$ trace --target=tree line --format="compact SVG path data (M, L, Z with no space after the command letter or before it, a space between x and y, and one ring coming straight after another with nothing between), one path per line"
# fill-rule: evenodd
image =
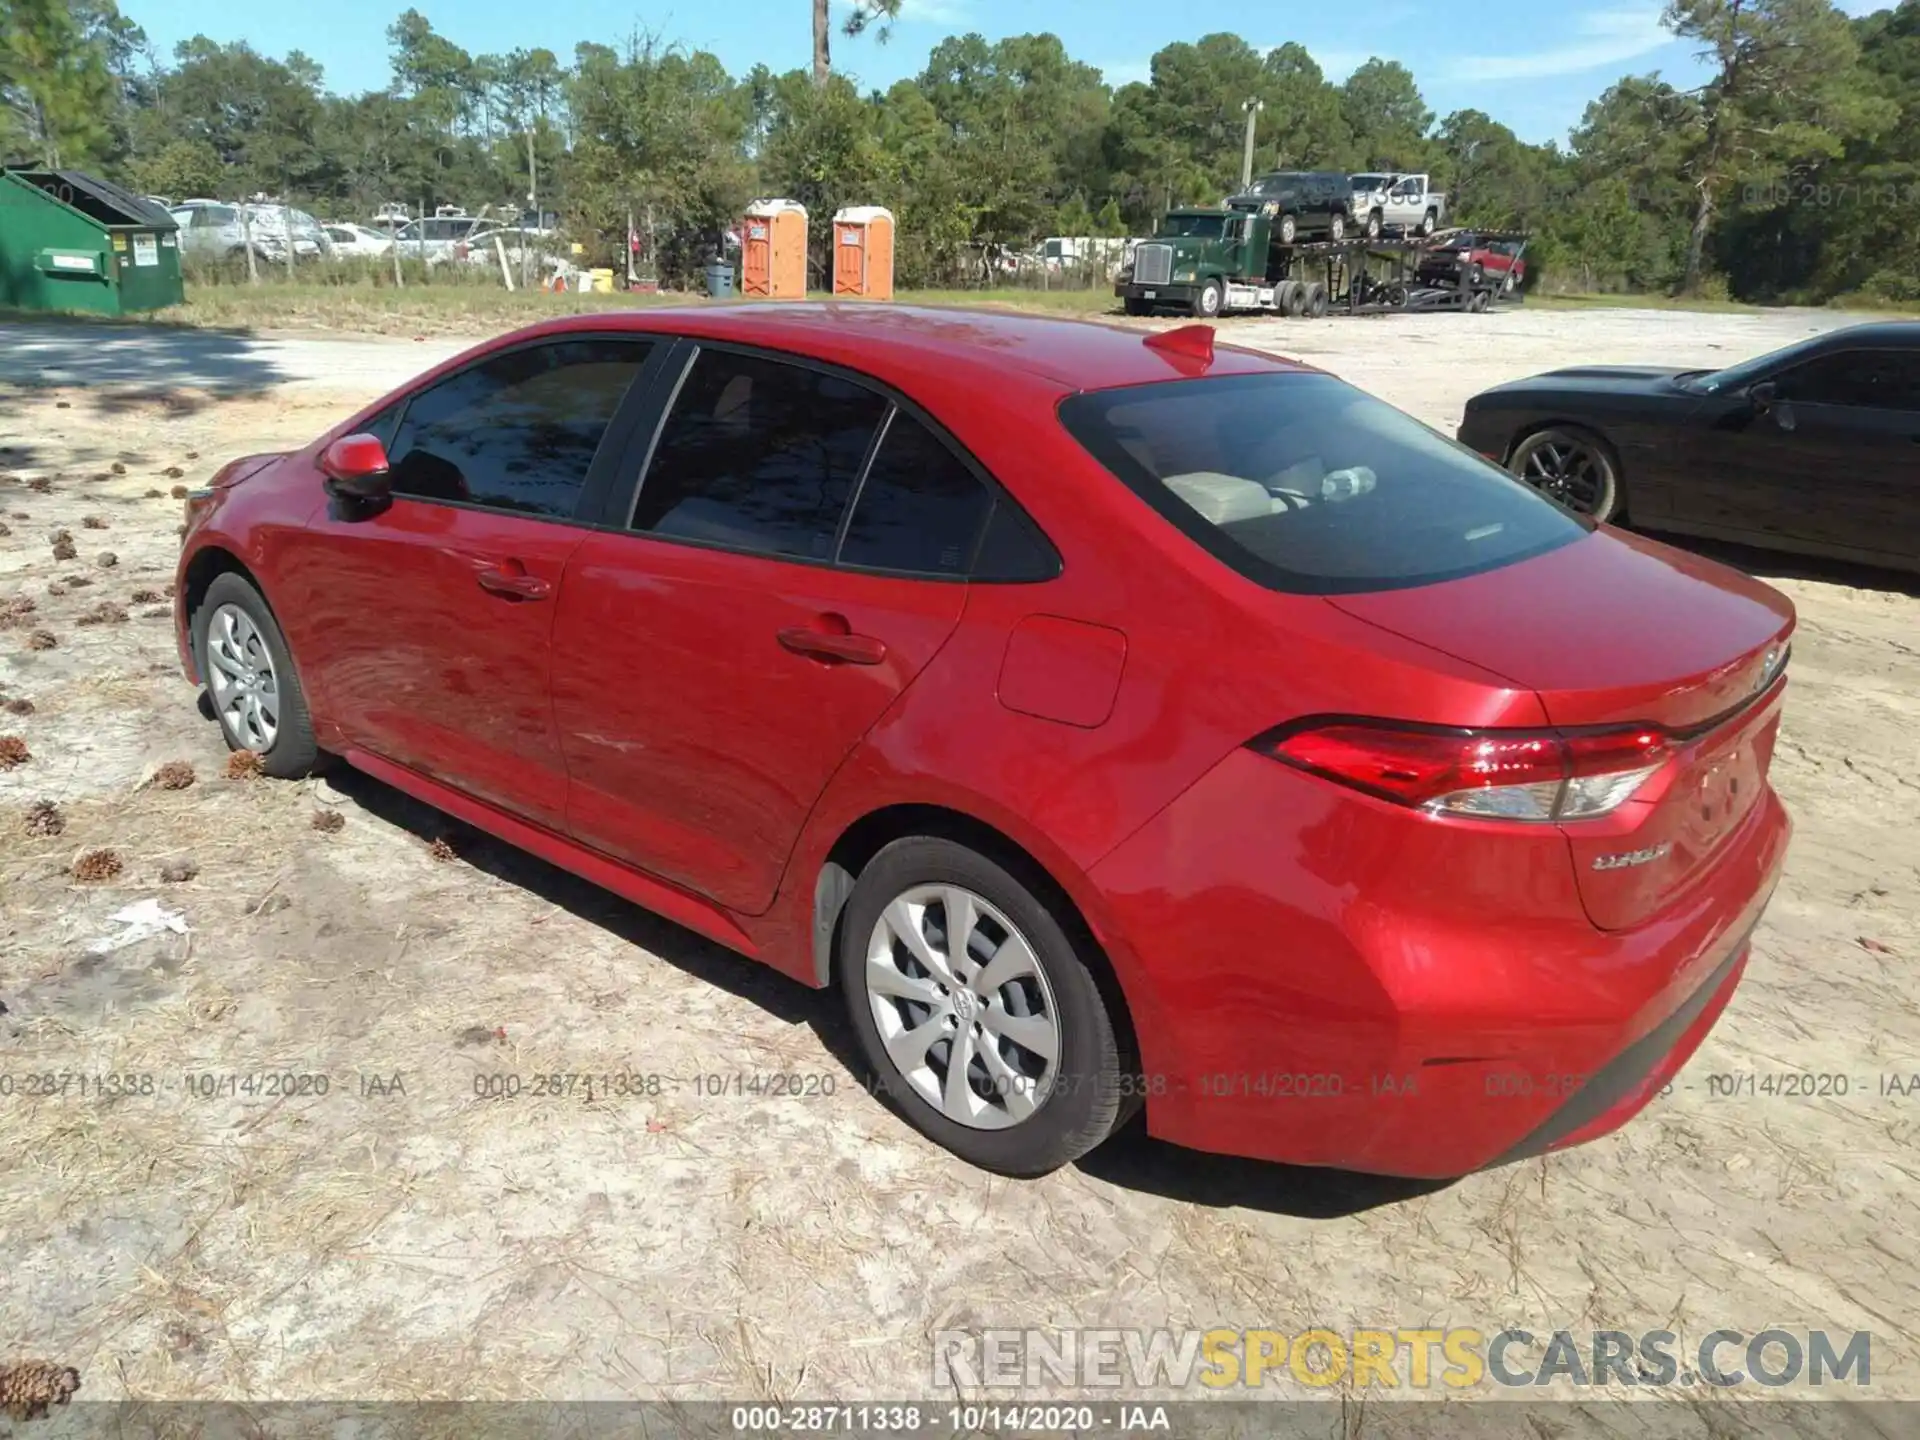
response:
M1435 115L1406 66L1373 58L1336 84L1299 43L1260 52L1230 33L1170 44L1153 56L1149 81L1114 85L1050 34L941 39L916 77L868 91L832 68L825 0L811 0L815 50L811 69L731 75L715 56L642 35L579 43L567 60L544 48L473 56L409 9L390 26L391 83L361 95L333 94L313 60L193 37L162 57L113 0L0 0L0 157L95 170L140 191L174 198L268 193L351 219L389 202L519 208L531 193L604 259L624 243L631 214L656 237L663 280L688 276L751 196L782 194L822 218L843 204L886 204L898 215L901 283L949 284L985 273L985 259L1050 234L1142 234L1172 205L1216 202L1238 186L1246 102L1256 101L1256 167L1427 171L1448 194L1458 223L1531 232L1535 276L1560 288L1726 295L1764 301L1920 301L1920 0L1852 19L1825 0L1670 0L1664 23L1705 61L1706 83L1681 89L1656 74L1622 77L1590 104L1566 143L1532 144L1480 109ZM884 32L899 0L856 5L845 33Z

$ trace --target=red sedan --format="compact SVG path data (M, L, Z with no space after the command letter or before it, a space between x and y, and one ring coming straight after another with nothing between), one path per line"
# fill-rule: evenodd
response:
M888 307L789 306L568 318L481 345L294 452L236 460L192 498L176 590L181 657L227 734L280 777L341 760L809 985L841 987L879 1091L917 1128L972 1162L1015 1175L1044 1173L1100 1144L1144 1102L1152 1134L1209 1151L1413 1176L1447 1176L1577 1143L1620 1126L1672 1077L1729 1001L1781 866L1790 824L1768 780L1794 612L1781 595L1730 570L1574 516L1453 442L1329 375L1186 330L1155 336L1069 321Z

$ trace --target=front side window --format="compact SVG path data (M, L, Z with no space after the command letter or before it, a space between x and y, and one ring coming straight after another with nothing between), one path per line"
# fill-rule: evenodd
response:
M926 428L904 413L895 413L862 484L837 558L844 565L956 577L966 574L993 503L990 492L959 458Z
M1222 238L1225 217L1213 215L1170 215L1163 220L1159 234L1168 237L1190 237L1210 239Z
M1307 373L1269 373L1160 383L1084 393L1062 402L1060 418L1077 440L1141 498L1220 560L1269 588L1302 593L1340 593L1403 588L1485 571L1568 544L1589 532L1586 524L1470 451L1332 376Z
M608 424L645 361L652 342L585 338L513 350L456 374L413 397L388 448L395 495L472 504L533 516L568 519L574 516L587 473Z
M765 554L831 560L843 513L889 403L882 395L836 375L772 359L717 350L701 350L681 384L642 483L632 521L633 530Z
M1885 411L1920 411L1920 354L1888 350L1855 350L1823 356L1782 375L1776 386L1780 398L1799 403Z

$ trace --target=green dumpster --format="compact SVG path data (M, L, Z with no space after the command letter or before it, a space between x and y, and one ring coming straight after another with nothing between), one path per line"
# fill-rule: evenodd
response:
M0 170L0 307L24 310L85 311L116 315L184 302L177 225L165 209L110 182L76 171Z

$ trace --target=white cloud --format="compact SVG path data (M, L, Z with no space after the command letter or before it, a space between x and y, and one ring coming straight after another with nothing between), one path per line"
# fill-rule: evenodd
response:
M1151 63L1149 59L1111 63L1096 63L1095 68L1100 70L1105 81L1110 86L1116 88L1129 83L1148 83L1151 79Z
M1613 7L1579 16L1575 23L1576 38L1566 43L1527 53L1459 57L1442 66L1441 77L1454 81L1498 81L1571 75L1616 65L1661 48L1674 38L1661 24L1659 7L1634 4Z

